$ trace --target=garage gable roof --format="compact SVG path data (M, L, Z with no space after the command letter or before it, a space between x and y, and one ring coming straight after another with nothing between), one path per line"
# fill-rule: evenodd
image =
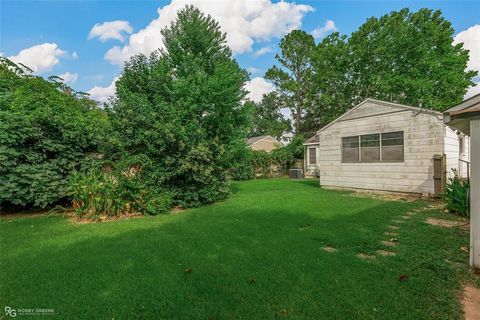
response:
M389 107L390 111L387 110L385 113L370 115L372 116L376 115L392 113L392 108L397 109L397 111L412 111L426 113L439 116L442 116L442 113L433 110L411 106L395 103L378 100L370 98L368 98L363 101L351 109L316 132L318 134L323 131L340 121L349 120L349 116L350 116L356 111L363 106L368 103L372 103L381 106Z

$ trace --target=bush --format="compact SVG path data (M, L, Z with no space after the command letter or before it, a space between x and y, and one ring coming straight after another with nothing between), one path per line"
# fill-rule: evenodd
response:
M105 141L104 128L108 127L106 115L96 107L94 102L74 92L62 83L52 79L48 81L40 77L32 76L9 60L0 56L0 205L11 205L45 207L65 197L67 185L67 177L74 168L78 168L91 154L98 151L101 141Z
M150 184L150 174L149 170L150 164L147 159L135 158L125 160L121 160L114 165L109 162L95 163L89 168L82 171L74 171L70 176L68 189L76 215L80 218L88 218L93 219L103 216L115 217L123 214L134 213L138 213L155 215L167 212L172 207L172 200L168 192L162 190Z
M445 201L447 210L452 213L457 214L464 217L469 217L469 206L467 197L470 185L468 181L460 178L458 174L457 170L453 169L453 176L448 179L449 180L446 186L446 190L443 194L443 200Z

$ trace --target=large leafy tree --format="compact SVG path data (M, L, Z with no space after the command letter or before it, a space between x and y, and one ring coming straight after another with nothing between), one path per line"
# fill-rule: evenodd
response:
M264 95L261 101L257 103L249 101L246 102L247 107L251 108L251 115L252 127L249 136L253 136L270 135L278 139L279 139L287 132L291 130L290 121L286 119L280 111L278 102L279 98L275 92L273 92Z
M352 84L350 74L350 53L347 38L336 32L324 38L316 47L312 54L312 80L313 84L311 88L314 92L315 99L314 103L305 116L305 126L314 130L322 127L330 122L343 113L352 106Z
M294 30L285 36L280 43L281 54L277 54L276 58L280 64L280 67L274 66L266 72L265 77L273 82L276 88L279 100L278 104L283 105L290 108L294 122L294 133L298 134L304 131L308 131L308 128L302 128L303 118L306 112L312 105L312 101L314 93L312 89L313 85L311 77L312 72L311 63L312 53L315 47L314 37L301 30Z
M370 97L417 106L422 103L425 107L441 110L460 101L463 97L468 87L473 84L472 79L476 73L472 71L466 71L468 52L460 44L452 46L454 31L450 22L446 20L438 10L422 9L416 12L411 12L407 8L384 15L379 19L372 17L355 32L351 36L349 40L351 70L350 74L352 82L351 100L355 103L365 98Z
M112 121L119 134L119 139L127 155L144 154L155 164L152 170L152 181L158 186L162 186L166 192L171 193L176 203L183 206L189 206L215 201L226 197L228 193L226 174L229 167L229 154L244 136L248 118L242 103L246 93L243 87L249 75L239 67L226 43L225 34L221 32L218 23L192 6L188 6L179 12L176 20L162 32L165 49L157 51L148 58L142 55L135 56L125 65L123 74L116 84L117 97L112 106Z
M57 77L52 77L48 80L38 76L32 76L27 67L17 65L5 58L0 58L0 205L14 205L44 207L57 201L66 196L67 178L71 171L76 168L87 158L89 153L97 152L105 140L108 123L105 113L98 109L93 101L85 97L83 93L78 94L66 85Z

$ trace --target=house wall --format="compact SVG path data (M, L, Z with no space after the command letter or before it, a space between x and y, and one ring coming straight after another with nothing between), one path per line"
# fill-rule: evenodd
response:
M304 175L307 177L318 177L318 173L319 167L318 165L320 153L319 154L319 149L318 145L306 145L305 148L304 156L305 162L304 166L305 170ZM316 164L310 164L310 160L308 148L316 148L316 157L317 161Z
M459 136L456 131L452 130L450 127L446 126L445 129L445 143L444 152L446 156L446 164L447 178L453 175L452 169L456 169L461 177L467 177L467 164L458 160L461 159L469 161L469 137L463 135ZM460 154L461 148L460 143L463 143L462 151Z
M252 150L256 150L257 151L262 150L268 152L270 152L277 148L282 147L282 144L278 143L277 141L271 138L267 137L251 145Z
M383 105L371 102L367 103L333 124L319 133L319 153L320 185L330 187L355 188L381 190L400 192L434 193L433 172L433 154L444 154L444 136L445 128L443 124L441 115L415 111ZM404 131L404 162L388 163L341 163L341 137L375 133L392 132L394 131Z

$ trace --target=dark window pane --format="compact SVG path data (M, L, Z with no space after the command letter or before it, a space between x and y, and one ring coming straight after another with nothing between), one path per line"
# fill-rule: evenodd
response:
M370 134L368 135L362 135L361 138L361 146L364 147L378 147L380 144L380 135L378 134Z
M309 164L314 164L318 163L316 161L316 148L309 148Z
M382 133L382 146L397 145L403 145L403 131L400 131L398 132Z
M349 163L354 163L359 161L359 138L358 136L354 136L352 137L346 137L342 138L342 162Z
M404 162L404 144L403 131L395 132L383 133L381 138L382 140L382 161L389 162Z

